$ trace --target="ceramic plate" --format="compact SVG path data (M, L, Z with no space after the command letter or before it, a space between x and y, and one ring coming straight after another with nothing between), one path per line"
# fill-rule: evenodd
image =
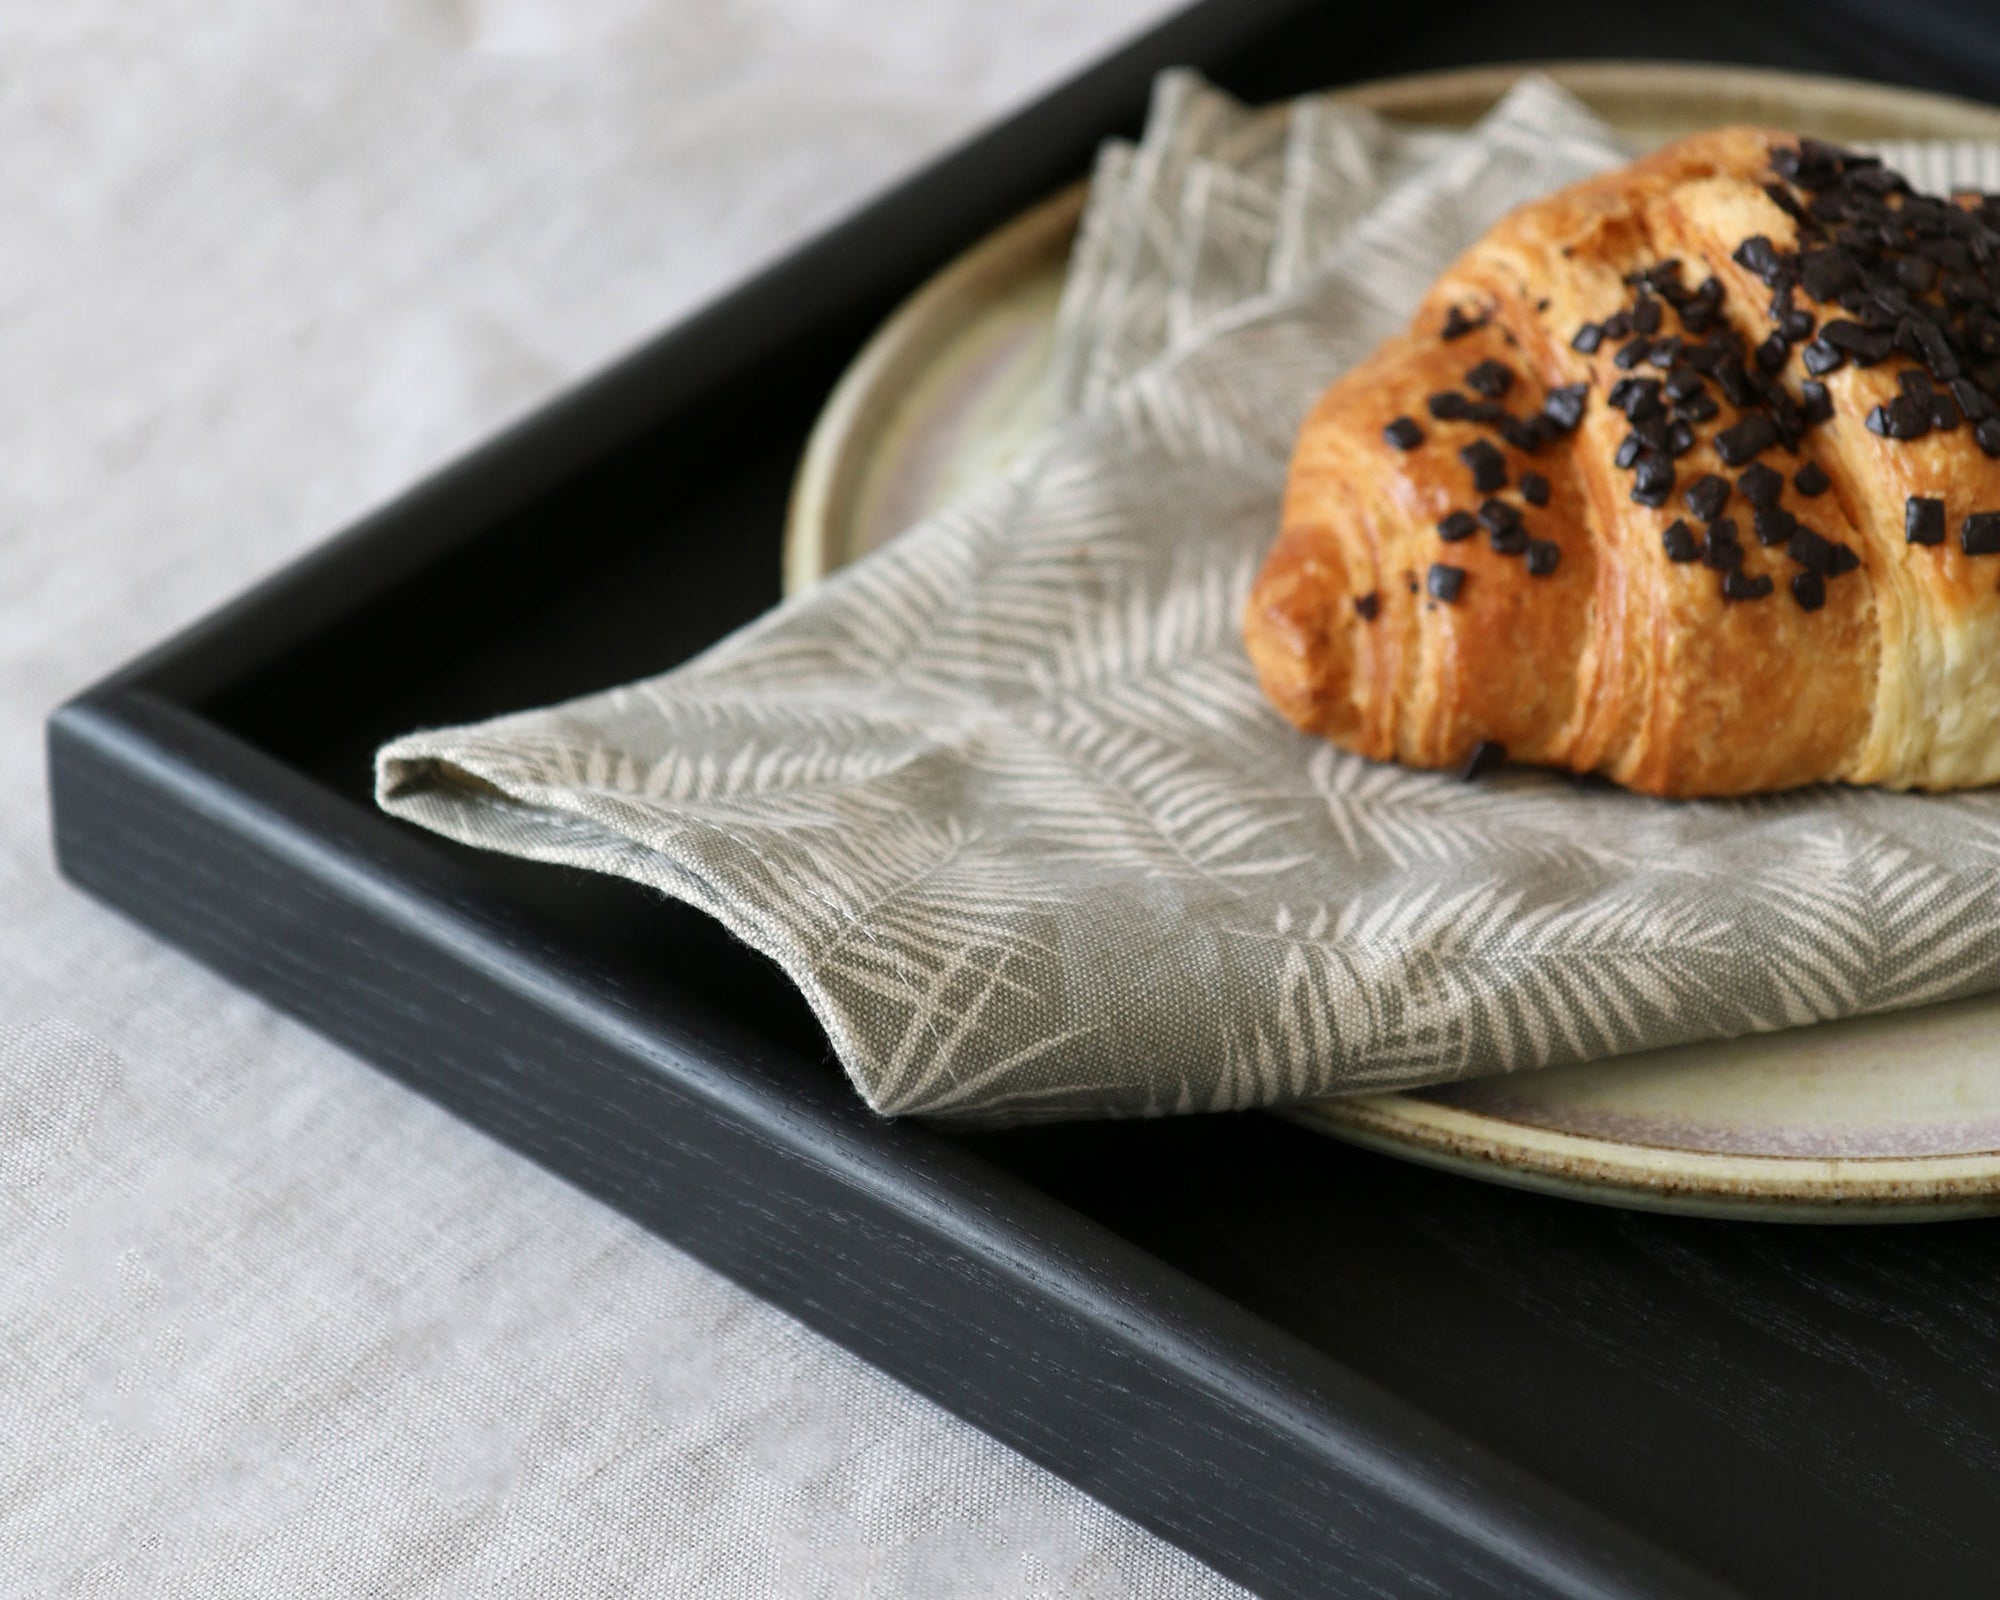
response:
M1367 1146L1498 1181L1619 1205L1798 1221L1890 1221L2000 1213L2000 995L1914 1011L1416 1092L1317 1102L1288 1113L1302 1124ZM813 433L794 488L785 553L786 591L795 592L882 543L1005 464L1049 422L1048 352L1063 270L1084 199L1082 184L1057 194L979 243L922 288L880 329L837 386ZM2000 112L1963 101L1866 84L1730 68L1603 63L1540 66L1623 132L1650 143L1725 122L1758 121L1834 139L2000 135ZM1491 68L1390 80L1345 91L1348 98L1393 118L1465 126L1494 103L1523 68Z

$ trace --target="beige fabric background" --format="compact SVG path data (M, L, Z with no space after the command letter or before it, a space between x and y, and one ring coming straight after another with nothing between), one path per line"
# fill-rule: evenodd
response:
M0 0L0 1020L0 1596L1233 1595L1237 1590L59 885L48 860L39 723L52 704L848 208L859 197L1166 9L1151 0L497 0Z

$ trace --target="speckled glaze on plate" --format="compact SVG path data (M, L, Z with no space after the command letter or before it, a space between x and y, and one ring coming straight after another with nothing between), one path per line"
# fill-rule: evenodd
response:
M2000 995L1912 1011L1415 1092L1318 1102L1286 1113L1301 1124L1376 1149L1495 1181L1606 1203L1700 1214L1808 1222L1921 1220L2000 1213ZM814 430L794 488L783 569L789 594L873 548L1003 465L1050 421L1047 357L1062 273L1085 194L1080 184L1053 196L981 242L923 287L882 327L837 386ZM1539 66L1621 130L1651 143L1730 121L1759 121L1829 138L2000 137L2000 112L1964 101L1865 84L1723 67L1601 63ZM1391 80L1346 91L1350 98L1390 117L1464 126L1493 104L1523 68L1491 68Z

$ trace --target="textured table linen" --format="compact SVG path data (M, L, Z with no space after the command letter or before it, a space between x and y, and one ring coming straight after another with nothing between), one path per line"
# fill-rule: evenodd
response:
M1240 1591L58 883L48 849L40 724L54 704L687 310L1162 8L1145 0L979 5L967 0L364 0L351 4L3 0L0 4L0 196L0 875L0 1595L269 1600L278 1596L1202 1596Z

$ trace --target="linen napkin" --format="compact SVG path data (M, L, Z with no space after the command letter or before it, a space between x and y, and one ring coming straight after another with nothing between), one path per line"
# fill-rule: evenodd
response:
M1732 802L1667 803L1548 773L1512 769L1480 784L1368 763L1294 732L1264 705L1243 655L1238 614L1272 536L1295 427L1324 384L1404 322L1434 275L1511 207L1626 158L1609 131L1553 85L1529 78L1469 133L1398 129L1325 99L1253 114L1183 74L1168 76L1142 144L1102 159L1055 345L1061 424L995 481L683 667L565 704L397 739L379 753L378 798L389 812L474 845L630 877L699 906L781 965L808 998L853 1084L876 1111L986 1122L1216 1110L1447 1081L1944 999L2000 985L2000 922L1989 911L2000 855L2000 800L1991 795L1907 796L1833 788ZM1992 150L1931 147L1896 155L1932 183L1991 162Z

